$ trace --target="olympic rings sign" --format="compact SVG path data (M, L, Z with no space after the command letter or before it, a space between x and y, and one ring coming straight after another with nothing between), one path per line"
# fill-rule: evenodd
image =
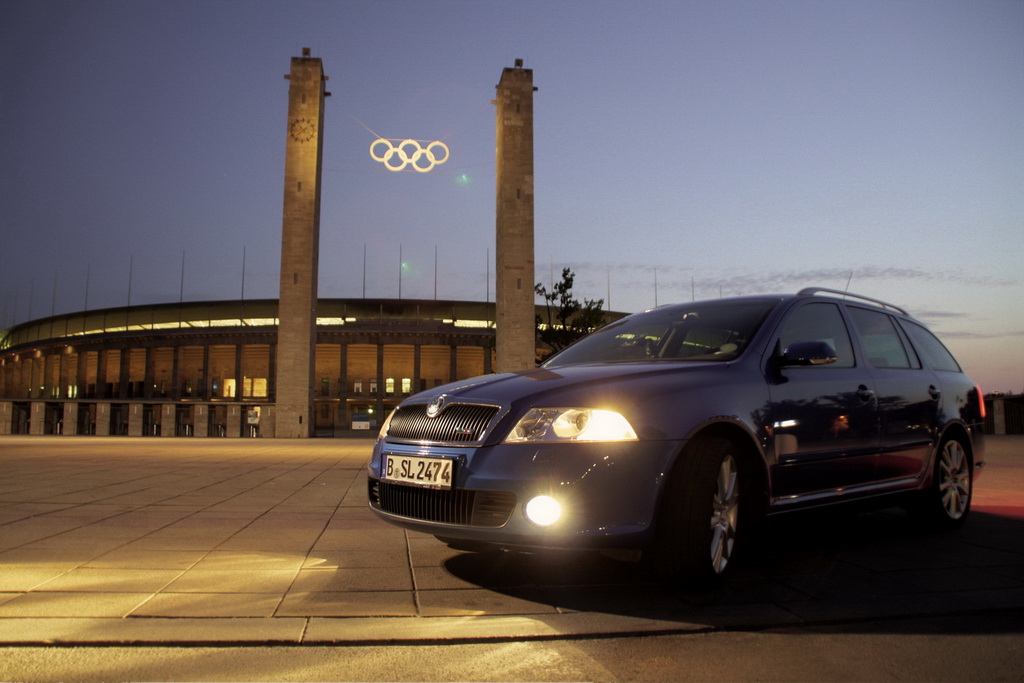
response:
M428 172L438 165L445 163L451 157L448 147L442 141L433 141L423 147L420 141L410 139L400 140L379 138L370 144L370 155L376 161L383 163L386 168L391 171L401 171L410 166L417 172ZM378 152L383 145L383 152ZM440 159L437 153L441 153Z

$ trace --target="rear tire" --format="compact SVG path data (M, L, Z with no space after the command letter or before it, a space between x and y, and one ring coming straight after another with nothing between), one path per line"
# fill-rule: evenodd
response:
M667 483L659 514L654 551L655 568L663 578L701 584L720 578L731 565L736 554L740 518L741 484L740 459L732 442L721 437L705 436L695 438L684 450Z
M971 456L959 437L950 437L942 442L937 452L931 485L927 491L922 492L910 508L911 514L930 527L945 529L956 527L963 523L969 514L973 491L973 464Z

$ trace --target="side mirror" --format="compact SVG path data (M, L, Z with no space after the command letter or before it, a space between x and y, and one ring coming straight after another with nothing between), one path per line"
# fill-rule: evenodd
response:
M838 360L836 352L828 343L821 341L809 341L807 342L797 342L789 345L777 359L777 365L781 367L790 366L814 366L831 364Z

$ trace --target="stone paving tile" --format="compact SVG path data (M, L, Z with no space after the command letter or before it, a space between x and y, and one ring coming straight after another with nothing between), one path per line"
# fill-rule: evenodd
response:
M231 617L273 617L281 601L281 595L274 593L159 593L130 613L134 617Z
M288 529L297 527L304 528L316 528L322 530L327 524L334 512L334 508L326 508L321 511L311 511L305 507L285 510L278 508L259 517L253 524L263 527Z
M162 528L153 534L168 535L194 533L198 530L211 535L219 533L227 537L244 529L251 525L255 517L252 513L237 514L233 516L225 513L220 514L206 511L202 511L190 515Z
M49 501L71 504L85 504L96 503L101 501L108 504L119 504L142 505L160 500L167 496L158 491L130 492L132 493L115 492L94 487L90 487L85 490L70 492L61 495L49 496Z
M385 529L389 527L364 506L364 509L354 510L343 508L339 509L334 515L327 526L325 531L360 531Z
M5 571L7 567L28 566L37 568L44 567L52 567L67 570L82 565L96 557L96 553L74 549L62 549L22 547L8 550L0 551L0 572Z
M62 617L125 617L151 597L152 593L81 593L31 592L22 594L0 605L0 618L15 617L32 617L41 618Z
M33 520L29 519L9 524L4 526L3 533L0 537L0 548L15 548L26 544L40 542L78 527L76 523L58 520Z
M238 618L222 619L177 617L169 618L68 618L57 619L9 618L0 620L0 642L19 643L123 644L128 645L150 644L161 646L170 643L209 643L213 644L234 643L301 643L309 621L304 618Z
M416 567L439 567L445 562L465 552L450 547L431 536L409 534L409 553L412 565Z
M190 568L208 553L203 550L154 550L129 546L116 549L83 563L82 567L102 569L177 569L182 570Z
M464 553L454 555L440 565L439 570L450 574L453 579L467 582L473 585L497 589L544 585L579 585L623 583L608 570L608 565L598 562L599 558L591 558L590 564L575 555L568 558L551 557L543 558L539 556L514 553L491 552L487 553ZM440 575L425 567L422 575L427 578ZM561 564L570 560L572 565Z
M487 615L540 614L555 614L558 610L546 600L547 595L539 591L535 594L536 600L502 593L480 588L457 590L426 590L417 592L421 616L464 616Z
M1014 581L1016 587L1024 587L1024 563L1009 563L1005 565L990 568L991 572L1008 578Z
M1018 508L1021 514L1016 517L1005 516L1001 517L972 511L971 516L982 523L971 525L971 542L977 546L1003 551L1014 555L1014 561L1019 561L1021 554L1020 529L1024 522L1024 504ZM1015 498L1021 498L1020 491L1024 490L1023 481L1017 491L1012 494ZM1022 461L1024 461L1024 453L1022 453ZM967 523L972 524L973 519Z
M223 510L203 509L193 513L186 519L181 520L180 524L205 527L211 524L227 524L232 521L239 528L243 528L261 515L265 511L233 511Z
M373 550L392 545L405 547L405 533L401 530L387 525L381 522L381 526L370 533L363 529L341 530L327 530L317 540L314 546L314 550L340 550L344 549L359 550Z
M681 615L693 611L685 596L680 595L669 587L654 585L626 585L624 586L571 586L545 589L550 601L560 613L585 612L605 612L621 615L643 616L660 619L677 618ZM508 589L511 594L517 595L524 589Z
M63 533L58 536L46 540L55 542L71 547L77 544L87 544L91 542L109 542L116 547L133 541L143 536L147 532L136 529L125 529L110 527L101 527L89 526L74 529Z
M75 524L81 527L93 525L100 525L109 520L116 519L127 514L131 514L134 510L127 510L117 507L103 508L99 506L88 505L90 506L76 506L55 511L42 515L38 519L42 520Z
M182 574L182 570L90 568L76 568L37 586L33 590L37 592L94 592L111 593L118 592L131 593L156 592Z
M378 567L392 567L404 565L408 559L408 553L404 548L398 547L394 548L389 547L377 550L319 550L314 547L305 558L302 565L303 569L369 568Z
M276 552L305 555L315 542L315 535L300 535L284 533L263 533L253 532L245 534L240 534L222 542L215 547L219 550L242 552Z
M147 509L135 510L106 517L92 524L89 528L101 528L108 527L122 529L136 529L149 533L170 526L189 516L191 513L185 510L172 510L167 508L159 510Z
M812 572L773 577L776 581L805 595L817 599L833 599L839 595L853 600L859 597L870 598L887 595L896 596L916 592L912 583L894 574L867 571L853 565L838 564L825 572Z
M325 482L314 486L308 485L280 503L276 509L281 512L298 511L308 511L312 509L320 508L326 511L333 511L337 505L337 489L333 486L329 487Z
M64 574L66 570L59 567L45 566L31 566L27 567L21 566L3 566L0 570L0 591L15 591L22 592L29 591Z
M387 617L412 617L418 615L413 594L408 591L317 591L289 593L285 596L275 615L279 617L299 616L318 617L362 617L366 616Z
M259 498L250 498L232 497L218 502L203 508L203 513L215 515L221 514L226 516L233 515L241 516L248 515L254 518L265 513L269 507L273 504L271 501L260 502Z
M195 564L192 568L196 570L288 570L296 571L302 566L306 555L280 552L234 551L217 549L207 554Z
M79 520L85 514L93 513L99 518L105 518L137 510L137 506L122 505L105 503L94 503L87 506L78 505L70 506L64 506L59 509L47 514L46 517L52 518L69 517L73 517Z
M911 592L930 593L940 593L946 591L952 585L963 584L965 588L969 586L973 590L992 590L1018 588L1024 587L1024 573L1019 573L1015 576L984 568L975 567L966 572L963 568L938 568L928 572L914 571L905 571L887 572L886 574L911 587Z
M787 605L812 599L807 593L772 578L752 576L734 580L712 587L707 587L699 591L692 591L664 586L645 586L640 589L647 592L648 598L645 604L652 605L667 599L680 599L690 606L716 607L727 606L762 605L767 603Z
M243 520L215 520L207 521L190 519L187 523L182 522L152 534L147 535L147 539L164 540L162 539L177 541L185 537L201 537L214 544L220 544L231 540L246 532L250 522Z
M374 590L393 591L410 591L414 588L409 568L402 566L396 567L372 568L308 569L300 570L289 592L350 591L370 591Z
M412 569L417 590L428 591L447 589L459 589L478 588L479 584L452 574L440 566L417 566Z
M179 529L164 530L143 536L125 544L136 548L154 550L211 550L232 536L234 532L214 529Z
M52 514L60 510L66 509L64 505L56 504L37 503L17 502L11 502L4 504L0 504L0 523L5 525L16 521L35 518ZM6 498L12 494L6 493L0 486L0 497Z
M910 615L918 616L927 615L953 614L966 612L1004 609L1008 605L1024 606L1024 591L1012 589L1010 590L949 592L902 595L897 599L887 596L876 597L866 596L849 599L842 595L830 600L810 600L785 605L786 609L802 620L818 623L843 620L879 620Z
M97 539L88 537L64 538L58 536L33 541L22 546L18 549L47 549L59 552L77 552L95 557L120 547L126 543L120 539Z
M298 570L249 570L245 569L225 570L207 570L189 569L164 588L164 592L221 593L273 593L282 595L288 590L295 578Z

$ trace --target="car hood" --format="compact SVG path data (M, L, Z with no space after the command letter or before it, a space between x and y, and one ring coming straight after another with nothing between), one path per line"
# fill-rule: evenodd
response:
M763 408L768 396L763 377L757 379L756 358L746 354L733 361L658 361L582 364L482 376L448 384L410 397L404 404L426 404L441 396L445 404L472 403L499 406L497 422L491 426L487 440L501 439L531 407L604 409L617 411L627 419L641 439L682 439L697 425L712 420L729 419L747 422L753 412Z
M707 381L706 373L724 373L734 362L661 362L579 364L552 368L539 368L527 371L480 376L438 387L411 397L410 402L427 402L442 394L447 401L477 402L505 406L515 409L541 405L566 407L570 406L615 407L623 405L637 405L637 395L652 398L670 387L677 392L690 376L702 384Z

